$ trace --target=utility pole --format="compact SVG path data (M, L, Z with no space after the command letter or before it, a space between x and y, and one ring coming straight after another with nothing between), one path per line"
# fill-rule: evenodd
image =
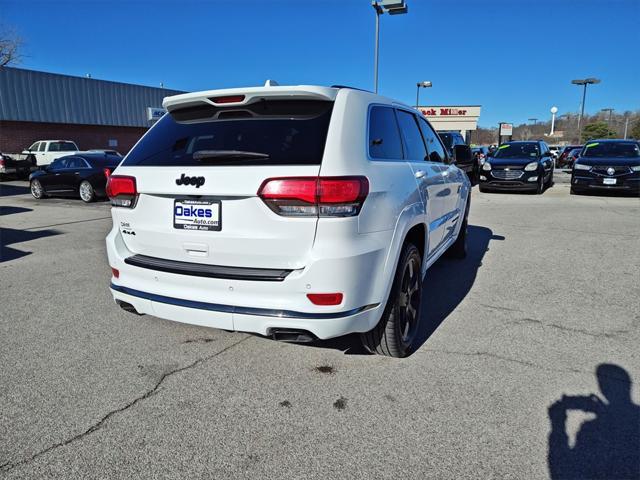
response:
M582 98L581 111L578 124L578 142L581 143L582 141L582 122L584 114L585 107L586 93L587 85L592 84L596 84L600 83L600 80L596 78L588 78L584 79L580 79L572 80L571 83L575 85L583 85L583 94Z

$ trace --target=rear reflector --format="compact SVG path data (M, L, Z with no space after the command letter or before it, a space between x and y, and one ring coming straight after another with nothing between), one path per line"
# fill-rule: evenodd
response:
M137 199L136 177L116 175L109 175L107 181L106 192L111 201L111 205L122 207L133 208Z
M369 184L366 177L358 176L356 177L308 177L274 178L265 180L257 193L270 208L279 215L288 216L354 216L358 214L368 194Z
M229 96L211 97L208 99L217 104L237 103L241 102L245 99L245 95L236 95L232 96Z
M326 306L338 305L342 303L343 297L343 293L316 293L314 294L307 294L308 299L315 305Z
M108 168L104 168L103 171L106 179L108 179L109 178L111 174L111 170Z
M114 278L119 278L119 270L115 268L111 267L112 274Z

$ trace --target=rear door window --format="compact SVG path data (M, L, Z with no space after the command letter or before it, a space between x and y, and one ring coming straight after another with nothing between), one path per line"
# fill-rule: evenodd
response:
M162 117L152 129L147 133L127 156L123 166L200 166L235 165L239 166L258 165L319 165L322 161L333 104L328 101L304 100L263 100L248 105L228 107L217 107L206 105L177 109Z
M416 116L411 113L402 110L398 110L398 120L404 141L405 151L405 158L408 160L416 160L423 161L427 159L427 154L424 142L418 126Z
M373 159L393 159L402 160L403 156L402 143L394 109L390 107L379 106L375 106L370 109L369 118L369 156Z

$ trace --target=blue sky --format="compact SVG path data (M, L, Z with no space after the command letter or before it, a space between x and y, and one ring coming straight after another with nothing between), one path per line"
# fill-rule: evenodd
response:
M373 89L374 12L368 0L342 0L124 1L60 1L0 0L0 24L15 28L26 43L20 67L74 75L90 73L95 78L166 87L189 91L215 88L260 85L269 77L283 84L344 84ZM603 82L588 90L587 112L613 107L618 111L640 109L640 63L637 56L640 49L640 0L408 0L408 15L381 17L380 92L410 104L415 103L416 81L432 80L434 87L421 90L421 104L482 104L481 126L495 126L499 121L524 122L529 118L549 119L549 108L555 104L561 113L579 110L581 90L570 84L571 78L600 77Z

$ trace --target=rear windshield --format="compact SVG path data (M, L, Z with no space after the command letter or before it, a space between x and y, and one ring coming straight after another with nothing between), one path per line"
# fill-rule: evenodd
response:
M242 107L217 107L206 105L182 108L163 116L126 157L123 166L136 166L271 165L319 165L322 159L333 103L328 101L302 100L264 100Z
M518 158L537 157L539 154L539 149L537 143L514 143L512 144L504 144L500 146L494 154L494 157L499 158Z
M78 150L75 144L71 142L50 142L49 147L49 151L54 152L58 151L59 152L74 151Z
M637 143L631 142L592 142L586 144L582 153L582 156L587 157L604 157L627 158L635 158L640 157L640 149Z

